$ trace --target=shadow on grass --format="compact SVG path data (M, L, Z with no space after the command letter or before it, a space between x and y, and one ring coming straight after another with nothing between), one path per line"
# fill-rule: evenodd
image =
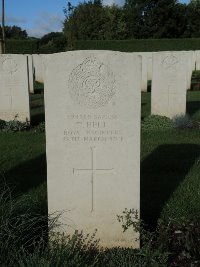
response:
M12 169L8 171L5 173L5 177L8 182L8 184L10 184L12 188L14 187L16 192L20 193L24 193L35 187L36 187L43 183L47 181L47 173L46 168L47 170L46 161L46 156L47 155L43 154L42 155L33 159L20 164Z
M44 95L37 95L39 96L33 95L31 98L31 125L34 126L38 125L40 122L44 122L45 120L44 102Z
M45 116L44 112L39 112L41 113L31 114L31 125L34 126L38 125L40 123L45 121Z
M186 110L187 114L189 114L191 116L197 112L199 109L200 111L200 101L188 101L186 105Z
M142 161L141 166L141 220L142 218L151 230L155 229L156 224L162 210L165 204L178 185L182 182L194 163L196 158L200 155L200 145L186 144L169 145L161 145L156 149L147 157Z

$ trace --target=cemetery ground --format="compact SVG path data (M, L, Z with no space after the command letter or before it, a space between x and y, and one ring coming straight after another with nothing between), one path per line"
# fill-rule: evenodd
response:
M199 249L200 243L200 185L199 181L200 175L200 140L199 129L181 127L189 122L183 119L176 122L182 126L178 128L171 127L169 120L158 117L150 117L150 93L142 93L142 107L141 118L142 122L141 137L141 219L147 224L141 232L146 236L142 240L142 247L139 253L131 249L120 250L108 250L104 252L97 252L95 237L87 238L88 244L84 246L84 239L81 235L65 243L60 236L60 242L52 241L53 250L45 247L44 242L35 245L39 239L47 240L47 219L47 200L45 140L44 125L44 106L42 88L37 85L36 94L31 95L31 117L33 126L30 130L21 132L0 132L0 149L1 153L0 162L2 189L0 196L0 210L1 216L0 234L1 266L136 266L140 267L145 266L200 266L200 253ZM187 112L192 120L200 123L200 91L188 91L187 96ZM157 226L158 220L162 220L159 230ZM54 220L50 219L50 226L54 224ZM128 215L129 211L123 214ZM134 224L130 223L130 227Z

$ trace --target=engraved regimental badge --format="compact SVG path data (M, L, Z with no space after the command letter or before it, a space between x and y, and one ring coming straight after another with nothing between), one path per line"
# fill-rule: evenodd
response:
M169 56L168 56L165 58L164 59L162 62L162 64L163 68L167 70L171 68L172 68L177 65L178 61L177 57L173 56L175 55L171 55Z
M14 73L17 71L17 64L15 60L10 57L6 57L3 62L3 70L8 73L12 75Z
M116 91L115 83L115 79L113 74L109 67L104 64L100 62L94 57L87 58L71 72L69 79L69 93L74 102L88 108L95 109L106 105L111 99L114 95Z

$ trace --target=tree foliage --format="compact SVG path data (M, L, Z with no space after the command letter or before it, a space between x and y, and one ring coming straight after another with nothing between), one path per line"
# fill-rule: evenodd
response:
M25 31L27 30L22 30L21 27L14 25L12 26L5 26L5 35L6 39L26 39L28 36L27 32ZM2 28L0 25L0 32L2 36Z
M114 40L131 39L135 38L139 39L158 38L172 38L195 37L200 37L200 0L194 0L187 5L181 3L177 0L125 0L124 6L111 5L113 6L104 6L100 0L90 0L87 2L80 3L74 8L69 1L64 11L66 18L64 22L64 33L69 43L72 44L74 40Z

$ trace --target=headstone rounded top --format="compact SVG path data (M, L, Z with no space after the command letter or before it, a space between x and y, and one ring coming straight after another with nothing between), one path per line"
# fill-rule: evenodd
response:
M116 93L115 80L114 75L108 66L103 63L99 62L95 57L90 57L85 59L82 63L73 69L70 75L69 80L69 93L74 102L88 108L95 109L106 105L115 94Z

